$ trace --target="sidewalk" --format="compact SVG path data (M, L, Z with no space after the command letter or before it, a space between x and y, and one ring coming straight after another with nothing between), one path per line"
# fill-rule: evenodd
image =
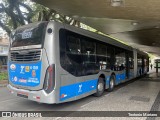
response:
M158 73L156 73L156 69L154 68L147 73L148 77L155 78L157 79L160 78L160 70L159 68Z
M154 69L153 67L152 70L150 68L148 74L155 73L156 71L155 67ZM159 71L160 73L160 70Z

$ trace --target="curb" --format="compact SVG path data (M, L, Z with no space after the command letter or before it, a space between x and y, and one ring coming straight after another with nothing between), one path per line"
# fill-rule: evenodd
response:
M4 80L0 81L0 87L6 87L8 83L8 80Z
M0 84L0 87L6 87L8 85L6 84Z

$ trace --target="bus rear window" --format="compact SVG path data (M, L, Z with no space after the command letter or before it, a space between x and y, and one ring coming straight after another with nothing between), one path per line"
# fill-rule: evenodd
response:
M17 29L14 33L12 31L11 38L11 47L18 47L23 46L36 45L43 44L46 28L48 22L43 22L39 23L34 23L23 26Z

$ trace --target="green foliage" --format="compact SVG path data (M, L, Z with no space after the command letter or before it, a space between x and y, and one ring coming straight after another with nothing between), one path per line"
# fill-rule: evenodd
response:
M8 78L8 73L7 72L3 72L1 73L0 74L0 80L7 80Z
M32 20L33 22L38 21L50 21L52 20L57 21L59 22L68 24L80 27L80 22L74 19L60 13L59 13L56 11L52 9L50 9L41 5L34 3L33 8L32 6L33 11L33 15Z
M0 22L0 27L2 27L9 35L11 31L11 30L16 29L19 25L23 25L27 23L30 23L31 22L32 14L32 10L29 5L28 3L27 5L25 0L1 0L0 7L0 15L1 19Z
M9 35L12 30L17 28L19 26L33 22L42 21L50 21L52 20L68 24L80 27L80 22L69 17L59 13L52 9L50 9L39 4L33 2L29 0L0 0L1 1L3 1L0 4L0 17L2 18L0 21L0 27L2 27Z

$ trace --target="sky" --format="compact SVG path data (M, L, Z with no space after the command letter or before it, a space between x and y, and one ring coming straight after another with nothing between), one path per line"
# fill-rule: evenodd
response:
M0 36L2 36L5 32L0 26Z

